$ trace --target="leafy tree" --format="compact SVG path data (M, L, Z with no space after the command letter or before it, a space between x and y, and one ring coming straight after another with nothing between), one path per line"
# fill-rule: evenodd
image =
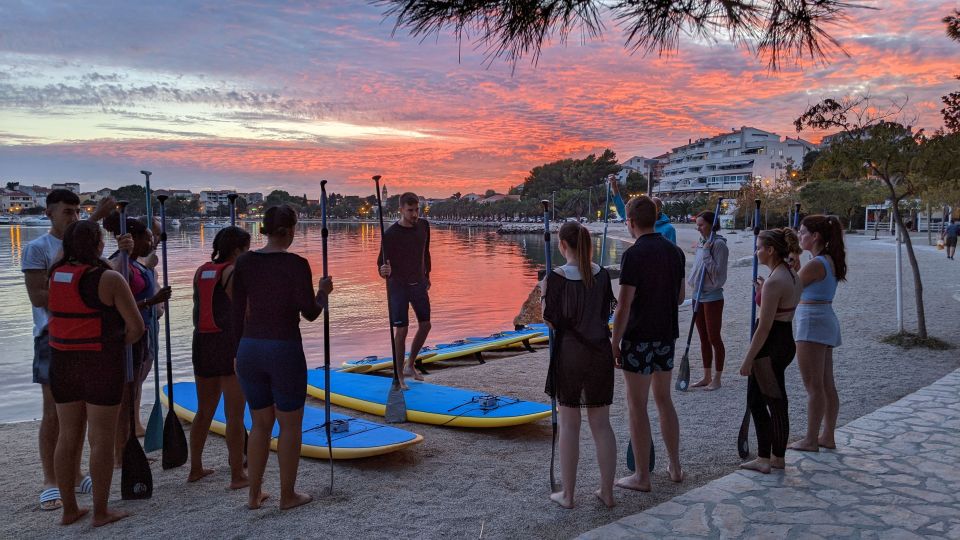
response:
M600 185L608 175L618 173L622 168L617 162L616 154L611 150L607 149L599 157L594 154L589 155L583 159L565 159L549 163L533 168L524 182L522 190L524 198L539 200L551 197L553 192L568 189L584 190L591 186ZM557 205L561 206L558 198Z
M870 190L860 182L849 180L823 180L819 181L811 181L803 185L799 191L799 198L805 213L814 213L833 214L844 217L848 224L848 230L853 229L853 224L863 208L865 201L877 201L876 190Z
M693 40L716 40L718 35L726 34L734 44L747 48L756 39L756 54L766 58L771 69L777 69L783 60L808 58L814 61L824 60L837 51L847 54L825 27L844 18L847 10L858 6L842 0L730 0L642 1L558 0L379 0L379 4L386 6L385 17L396 17L394 32L402 28L421 38L449 31L457 41L472 40L477 47L485 49L488 61L503 58L514 64L525 56L531 56L535 65L543 45L555 36L564 44L571 33L585 38L601 38L605 29L603 19L615 20L625 33L625 46L631 51L666 53L678 50L681 34Z
M492 189L489 189L485 191L485 197L489 198L490 197L496 194L496 191Z
M623 189L627 194L640 193L646 193L648 186L646 176L637 171L631 171L628 175Z
M146 210L146 191L143 185L134 184L121 187L115 190L111 190L111 195L118 201L124 200L128 202L127 211L128 215L144 215Z
M460 192L458 191L451 196L451 198L455 200L459 200L461 197L462 196Z

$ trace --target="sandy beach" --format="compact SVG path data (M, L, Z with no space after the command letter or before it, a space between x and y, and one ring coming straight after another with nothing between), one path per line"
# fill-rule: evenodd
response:
M275 496L259 512L245 509L246 493L227 490L228 475L224 439L211 435L204 458L218 473L199 483L186 485L187 466L165 472L154 462L154 497L147 501L120 501L119 470L114 478L113 505L134 515L102 530L93 530L88 521L66 528L58 526L60 512L39 512L37 501L41 479L36 447L37 422L0 425L0 480L7 494L0 499L0 514L8 516L0 526L0 537L13 538L155 536L188 538L305 537L350 538L567 538L648 508L734 470L739 463L734 444L745 405L746 381L736 373L748 345L750 271L751 233L727 231L730 259L723 334L728 353L722 390L714 392L693 391L674 396L681 427L681 459L687 476L683 484L670 483L665 472L665 446L656 439L659 462L653 477L653 493L616 492L618 507L609 510L591 495L598 481L593 445L584 424L575 510L563 510L549 500L550 420L513 428L473 430L406 424L403 428L424 435L424 443L386 456L335 463L335 490L328 496L329 462L304 459L301 463L298 487L316 497L312 504L280 513ZM841 322L844 344L835 351L836 378L841 399L840 424L845 424L926 385L960 367L958 351L903 350L879 341L896 330L894 287L894 245L890 236L847 235L849 282L841 284L834 305ZM545 402L546 349L531 353L490 354L484 366L468 360L445 362L446 367L431 371L428 381ZM928 329L931 335L960 346L957 312L960 307L960 265L926 243L926 234L914 237L923 275ZM805 395L795 361L786 372L793 441L805 426ZM622 377L618 372L615 401L611 414L620 454L618 476L628 473L622 457L628 441ZM915 329L913 287L904 253L906 328ZM678 241L692 263L693 226L678 227ZM269 460L265 490L278 495L279 484L275 455ZM701 375L699 344L695 334L691 354L691 380ZM610 237L628 240L623 224L610 224ZM682 310L680 350L689 324L690 310ZM655 408L650 404L655 439L659 438ZM363 414L334 407L355 417ZM81 504L89 504L89 496L80 496Z

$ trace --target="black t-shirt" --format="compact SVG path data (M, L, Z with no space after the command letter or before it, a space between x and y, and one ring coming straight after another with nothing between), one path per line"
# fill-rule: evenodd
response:
M309 321L315 320L322 311L322 306L318 305L313 286L312 272L308 261L302 257L292 253L247 251L236 260L233 276L233 329L236 336L262 339L301 340L299 325L301 315Z
M417 220L413 227L405 227L396 222L384 232L383 246L386 258L391 263L391 274L390 281L405 284L419 283L429 279L431 264L429 248L430 232L429 223L423 218ZM378 266L383 265L383 254L378 256Z
M685 257L681 249L657 232L639 237L634 244L623 253L621 264L620 284L637 287L631 307L624 338L634 342L675 340L679 337L678 312L678 298L684 283Z

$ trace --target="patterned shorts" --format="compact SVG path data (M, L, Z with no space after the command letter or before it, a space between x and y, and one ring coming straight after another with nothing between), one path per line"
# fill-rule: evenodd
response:
M623 360L622 365L623 370L648 376L654 372L669 372L674 368L675 340L664 341L642 342L634 343L624 338L621 345L621 352Z

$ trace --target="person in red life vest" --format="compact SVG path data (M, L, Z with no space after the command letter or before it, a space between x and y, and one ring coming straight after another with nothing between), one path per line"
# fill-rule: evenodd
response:
M145 326L149 329L155 310L152 308L170 299L171 291L170 287L160 288L154 272L141 263L139 259L148 256L154 251L155 247L152 231L138 219L127 217L126 232L132 236L133 246L129 254L129 287L133 294ZM122 451L129 435L129 426L126 420L129 408L139 402L143 383L149 373L152 360L150 332L146 332L133 346L134 373L136 377L136 395L129 396L125 385L117 433L115 458L117 467L121 466ZM116 234L120 231L120 213L114 212L104 219L103 225L106 230ZM119 260L119 251L110 256L111 261Z
M243 422L245 399L235 372L237 340L232 328L231 311L232 307L234 262L239 255L249 250L251 237L248 232L238 227L232 226L220 230L214 240L211 260L200 266L194 277L194 325L192 357L198 397L198 408L190 430L190 446L191 468L187 481L194 482L215 472L203 467L202 454L210 425L222 394L225 402L226 437L231 474L230 489L246 488L249 484L243 465L244 426Z
M52 351L50 378L59 421L59 431L54 458L55 470L63 505L62 525L74 523L87 513L88 509L78 507L75 492L75 457L82 447L84 430L88 429L90 450L90 471L92 479L93 525L97 527L125 517L126 513L109 510L107 505L113 473L113 445L125 380L124 345L138 341L146 330L132 293L121 275L113 270L100 258L104 246L99 224L89 221L76 221L66 229L63 239L63 257L50 269L49 290L49 340Z

